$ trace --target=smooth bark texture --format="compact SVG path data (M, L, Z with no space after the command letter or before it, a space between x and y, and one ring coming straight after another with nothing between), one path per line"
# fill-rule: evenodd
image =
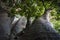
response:
M15 29L14 30L16 34L22 31L26 26L27 21L25 17L20 17L22 18L19 18L15 24Z
M7 13L2 9L2 11L0 8L0 40L7 40L8 36L10 33L10 18L9 18Z

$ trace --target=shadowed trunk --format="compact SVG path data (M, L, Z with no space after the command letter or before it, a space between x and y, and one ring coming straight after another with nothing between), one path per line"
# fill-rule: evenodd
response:
M4 10L1 6L0 8L0 40L7 40L8 36L9 34L10 36L10 18L9 18L7 13L6 10Z
M20 36L18 34L19 40L60 40L60 35L53 29L51 24L49 20L48 21L49 16L47 15L51 12L48 10L43 14L45 15L43 15L39 18L34 21L29 29L30 30L27 30L24 34ZM47 19L47 17L48 17L48 18Z

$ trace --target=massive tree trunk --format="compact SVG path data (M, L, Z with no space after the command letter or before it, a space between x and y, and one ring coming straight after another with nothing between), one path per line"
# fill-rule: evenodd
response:
M48 21L49 16L50 15L48 15L50 11L48 10L43 14L47 14L45 15L43 15L39 18L35 20L29 29L30 30L28 30L22 35L18 35L20 40L60 40L60 35L53 29L49 20ZM48 17L48 18L47 19L47 17Z
M4 11L4 9L0 7L0 40L7 40L8 36L10 33L10 18L9 18L7 13L5 9Z

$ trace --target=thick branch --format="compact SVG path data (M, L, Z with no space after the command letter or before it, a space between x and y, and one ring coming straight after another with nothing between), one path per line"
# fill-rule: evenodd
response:
M11 37L15 28L16 24L20 21L20 17L19 19L16 23L15 21L15 24L13 24L10 32L9 39L10 40L11 40Z

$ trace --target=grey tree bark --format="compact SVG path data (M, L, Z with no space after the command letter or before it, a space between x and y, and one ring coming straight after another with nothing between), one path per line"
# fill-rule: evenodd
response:
M0 40L7 40L8 38L9 33L10 35L10 18L9 18L7 13L5 9L4 11L4 9L0 7Z
M19 39L17 40L60 40L60 35L54 30L56 29L53 29L50 22L48 18L49 18L49 15L48 15L50 11L48 10L47 10L44 15L43 15L39 18L34 21L29 29L30 30L27 30L24 34L20 36L21 35L18 35ZM45 16L45 14L46 14L46 15Z

